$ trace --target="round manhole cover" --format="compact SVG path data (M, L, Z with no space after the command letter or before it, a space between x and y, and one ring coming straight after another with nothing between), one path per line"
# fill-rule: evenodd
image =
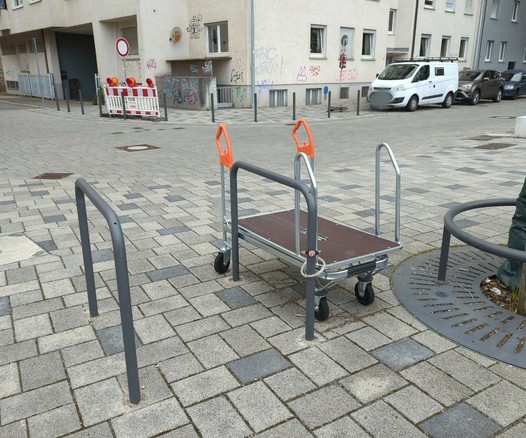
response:
M526 318L506 310L490 301L480 290L480 283L489 276L495 274L502 261L499 257L479 251L470 247L456 247L450 249L449 261L447 271L447 280L444 285L437 281L440 252L436 251L418 255L406 260L398 266L393 275L393 291L403 306L425 325L460 345L497 360L511 364L526 369L526 325Z

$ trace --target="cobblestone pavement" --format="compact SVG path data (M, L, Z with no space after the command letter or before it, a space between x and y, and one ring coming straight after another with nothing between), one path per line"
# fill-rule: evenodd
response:
M235 157L292 176L294 148L291 109L260 109L257 123L251 110L217 109L215 124L209 112L169 111L168 121L99 118L98 108L87 104L82 115L77 103L57 111L54 102L17 98L0 94L0 436L5 437L296 437L526 437L526 371L473 352L428 329L400 305L390 285L390 276L399 263L425 251L435 251L440 247L444 213L460 201L517 196L525 178L526 139L513 137L516 116L526 115L526 100L420 109L416 113L362 111L358 117L351 103L348 111L328 115L324 106L298 109L297 116L308 119L317 147L316 167L321 215L370 231L374 223L374 161L376 144L389 142L402 169L402 250L390 256L391 266L374 277L376 300L369 306L359 305L354 296L355 278L346 279L328 292L331 315L326 322L315 322L316 340L304 341L304 300L299 269L246 242L241 242L241 282L214 271L213 264L221 240L220 177L215 137L218 122L228 125ZM87 201L99 315L90 318L73 183L83 177L119 215L125 237L142 400L137 405L129 402L111 238L103 216ZM241 176L240 209L246 213L266 212L291 206L292 196L261 178ZM513 210L497 208L466 213L465 230L496 243L505 243ZM389 236L394 231L392 176L388 164L383 162L382 229ZM70 174L62 179L43 179L45 172ZM122 147L152 145L127 152Z

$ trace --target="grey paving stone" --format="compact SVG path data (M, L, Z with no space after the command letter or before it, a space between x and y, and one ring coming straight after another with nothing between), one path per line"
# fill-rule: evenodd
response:
M348 338L358 345L366 351L370 351L387 344L392 341L390 339L381 333L374 329L370 327L364 327L364 328L357 330L347 334L346 337Z
M59 352L53 352L22 360L19 364L23 390L26 391L37 388L66 379L66 373Z
M212 335L195 341L189 342L186 345L200 362L206 369L213 368L219 365L221 365L239 358L235 351L230 348L226 342L217 335Z
M192 424L185 426L184 426L172 431L159 435L159 437L166 438L199 438L199 436L195 430L195 429Z
M344 369L333 360L317 348L314 347L288 356L292 363L319 386L321 386L343 377L348 373Z
M252 305L256 304L256 300L241 287L235 287L214 293L232 309L235 309Z
M37 241L36 243L44 250L48 252L54 251L57 250L57 246L55 242L52 240L46 240L42 241Z
M314 436L296 419L292 419L280 425L261 433L254 435L255 437L262 438L280 438L284 437L291 438L306 438Z
M503 429L496 422L464 403L460 403L451 407L420 425L422 430L431 436L438 438L487 438L494 437L496 433Z
M400 372L401 376L408 380L423 391L428 394L444 406L449 406L458 402L473 394L473 391L468 388L442 371L438 369L426 362L422 362L409 368L405 369Z
M507 381L503 381L469 398L466 402L477 409L481 412L497 422L501 426L506 427L516 421L523 416L526 411L526 391L513 385ZM501 400L501 403L495 403L495 400Z
M106 355L111 355L117 353L124 352L124 345L122 333L122 325L106 327L96 331L97 337L99 341L101 347ZM136 348L137 348L143 345L139 338L135 335L135 344Z
M139 378L141 401L151 404L173 397L173 393L167 383L157 366L150 365L139 369ZM126 388L128 392L128 382L127 373L124 373L117 376L119 382L122 388Z
M70 380L70 384L72 388L78 388L89 384L120 375L126 371L124 353L120 353L109 356L106 356L89 362L85 362L68 368L68 372Z
M377 362L377 360L345 337L340 337L321 344L319 348L326 354L351 373L367 367Z
M354 396L362 403L368 403L404 386L408 383L405 380L382 364L378 364L347 377L341 379L340 383Z
M381 312L373 315L365 317L362 321L370 325L383 334L393 340L399 340L415 334L417 330L393 316L386 313Z
M381 347L371 352L374 357L381 361L395 371L399 371L401 370L433 356L434 354L431 350L410 338L405 338Z
M26 425L26 421L16 421L18 422L11 423L0 427L0 436L4 437L15 438L27 438L28 434Z
M219 367L176 382L172 384L172 389L184 406L188 406L238 387L239 385L236 380L224 366Z
M238 359L226 364L226 366L236 377L243 385L271 375L291 367L291 365L289 361L275 349L269 349L258 353Z
M70 367L81 363L90 361L94 359L100 358L104 356L104 352L101 347L100 343L97 341L90 341L83 343L65 348L61 350L64 363L65 367Z
M191 407L186 409L194 425L203 437L209 438L218 437L218 430L222 436L229 437L241 437L250 436L252 432L232 406L224 397L218 397L213 399Z
M0 367L0 382L3 382L0 386L0 399L16 394L21 392L21 388L18 369L16 362L14 362Z
M47 300L39 300L25 305L13 306L12 311L12 315L14 320L26 318L32 316L44 314L52 311L64 308L64 305L62 299L58 298Z
M441 411L444 408L438 403L417 388L411 385L401 389L398 391L385 397L384 400L404 415L415 424L419 423Z
M221 317L217 316L218 315L176 326L175 329L177 333L183 341L187 342L226 330L230 328Z
M28 341L20 342L15 344L11 344L4 346L0 347L0 365L3 365L30 357L36 356L38 353L36 343L33 339Z
M43 353L56 350L95 339L95 334L93 329L90 325L68 330L62 332L41 337L38 340L38 344L41 351Z
M180 265L176 265L169 268L159 269L154 271L146 272L146 274L150 279L152 281L157 281L164 280L184 275L190 273L185 267Z
M363 430L360 426L349 417L345 416L318 429L314 433L314 435L319 438L338 438L348 436L346 437L359 438L367 438L371 436Z
M35 416L28 419L28 425L31 438L46 438L60 436L73 432L81 428L81 424L74 404L69 404L58 408Z
M56 223L66 221L66 217L64 215L60 214L61 215L57 215L45 216L43 217L44 221L44 223L48 224L51 223Z
M285 405L281 403L277 397L273 394L263 382L256 382L256 383L237 389L228 393L228 397L236 408L254 431L259 432L290 418L292 415Z
M195 357L192 353L186 353L174 358L164 361L159 364L159 367L165 378L169 383L185 378L198 373L204 370L204 368Z
M310 393L304 396L289 402L289 406L294 412L297 418L310 429L316 428L331 422L338 418L351 412L359 408L360 404L341 387L331 385Z
M475 391L479 391L500 381L500 377L478 364L462 355L454 351L447 351L431 359L429 362Z
M11 307L9 299L9 297L0 297L0 317L3 316L10 315L11 313Z
M89 324L89 313L85 311L82 306L75 306L55 311L50 313L50 315L53 326L55 332L58 332L87 325Z
M389 438L397 438L401 437L408 438L424 438L426 435L421 432L414 426L383 401L378 401L373 404L365 407L351 414L351 417L365 429L369 433L373 436Z
M238 309L235 309L229 312L222 314L222 316L232 327L236 327L245 324L254 322L258 320L272 316L271 312L263 306L259 304L255 304L255 305L243 307Z
M111 421L116 437L122 437L147 438L177 427L181 426L189 422L189 420L184 411L175 399L172 398L123 415Z
M247 356L251 354L271 348L271 346L254 330L248 325L237 327L227 331L220 333L220 336L236 351L239 356Z
M36 273L34 266L27 266L19 268L6 270L6 274L7 280L7 284L14 284L26 282L38 279Z
M82 387L75 390L75 397L81 417L81 420L84 426L90 426L113 418L123 414L126 410L125 400L127 400L127 395L124 394L116 379L112 378L87 386Z
M53 330L50 319L48 314L42 314L14 321L14 330L17 341L19 342L51 334Z
M134 323L135 331L143 344L151 343L174 336L175 333L173 329L167 321L162 315L155 315L137 320Z
M213 294L208 294L193 298L188 300L192 307L198 311L202 316L206 317L225 312L231 309L226 304Z
M500 434L496 435L500 438L523 438L526 434L526 423L522 422L514 426Z
M6 398L0 400L0 409L2 413L2 422L5 424L43 413L66 404L72 403L72 397L67 382L59 382L40 388Z
M173 337L150 344L145 345L137 349L137 358L139 367L155 364L168 359L187 353L188 349L178 337Z
M266 339L281 333L288 331L291 327L276 316L272 316L258 321L253 322L250 324L262 337Z
M317 387L305 376L295 368L291 368L271 376L263 380L269 385L269 386L282 400L286 401L308 393Z

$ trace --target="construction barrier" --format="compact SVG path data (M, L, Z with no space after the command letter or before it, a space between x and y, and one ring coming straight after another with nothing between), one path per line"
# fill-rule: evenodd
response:
M126 111L126 115L151 116L160 117L159 101L156 87L137 87L115 86L104 86L106 105L109 115L123 115L123 99Z

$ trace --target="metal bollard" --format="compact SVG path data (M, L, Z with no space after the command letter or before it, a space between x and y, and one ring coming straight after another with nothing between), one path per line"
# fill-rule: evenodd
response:
M53 82L53 91L56 103L57 109L57 111L60 111L60 107L59 102L57 95L56 88L55 84Z
M69 99L67 90L68 89L64 88L64 97L66 101L67 109L68 112L71 112L70 107Z
M167 101L166 92L163 92L163 99L164 113L164 117L165 121L168 121L167 103Z
M257 122L257 95L258 94L254 93L254 122Z
M126 121L127 118L126 109L125 97L123 93L121 92L122 105L123 111L123 117Z
M292 120L296 120L296 94L297 93L293 92L293 111Z
M211 93L211 108L212 122L215 123L215 117L214 100L214 95L215 94Z
M79 89L79 97L80 101L81 113L83 115L85 115L83 101L82 92L80 88Z
M328 114L328 118L332 117L331 116L331 91L329 91L328 94L328 111L327 109Z
M360 114L360 102L361 92L359 89L357 92L357 116L361 115Z

